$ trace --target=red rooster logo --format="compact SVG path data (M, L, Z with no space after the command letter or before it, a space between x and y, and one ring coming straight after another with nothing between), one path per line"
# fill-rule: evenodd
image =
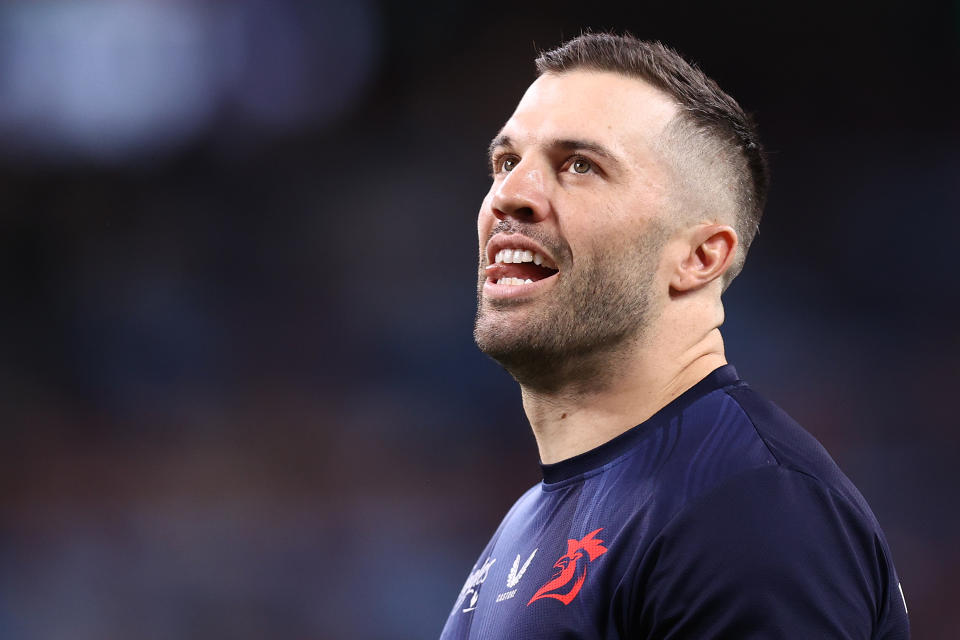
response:
M528 606L538 599L551 598L561 601L564 605L568 605L578 594L585 580L588 564L607 551L606 547L602 546L603 541L594 537L603 529L601 528L588 534L581 540L569 539L567 553L554 564L556 570L550 580L539 589L527 604ZM558 592L572 582L572 587L564 593ZM581 562L586 552L588 559Z

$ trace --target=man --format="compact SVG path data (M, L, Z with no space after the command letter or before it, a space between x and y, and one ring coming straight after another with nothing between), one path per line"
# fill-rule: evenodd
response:
M740 270L761 215L767 184L766 165L753 126L735 101L699 71L663 45L607 34L586 34L538 58L539 75L490 147L493 182L479 213L480 264L475 338L480 348L503 365L520 384L524 406L538 444L544 479L515 503L471 571L443 629L442 639L669 638L907 638L909 623L889 548L869 506L820 445L779 409L753 392L726 362L719 328L725 317L720 295Z

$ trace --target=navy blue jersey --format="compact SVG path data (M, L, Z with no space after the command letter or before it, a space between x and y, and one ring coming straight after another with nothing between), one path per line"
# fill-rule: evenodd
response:
M544 481L528 491L510 510L468 576L443 629L441 639L611 639L812 638L901 639L910 636L906 610L887 542L867 503L818 442L778 408L749 388L730 366L722 366L642 424L589 452L542 468Z

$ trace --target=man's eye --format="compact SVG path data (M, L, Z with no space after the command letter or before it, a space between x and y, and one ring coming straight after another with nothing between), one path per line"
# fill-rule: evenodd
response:
M501 170L506 172L510 172L515 168L517 163L516 159L512 158L506 158L501 161L500 166Z
M593 165L589 160L582 158L578 158L570 165L570 169L575 173L580 174L585 174L589 172L593 169Z

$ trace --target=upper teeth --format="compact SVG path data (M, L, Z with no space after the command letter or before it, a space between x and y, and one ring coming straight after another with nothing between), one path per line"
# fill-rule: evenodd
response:
M495 263L521 263L532 262L538 266L544 263L544 257L538 253L529 250L511 249L503 249L496 254L495 259Z

